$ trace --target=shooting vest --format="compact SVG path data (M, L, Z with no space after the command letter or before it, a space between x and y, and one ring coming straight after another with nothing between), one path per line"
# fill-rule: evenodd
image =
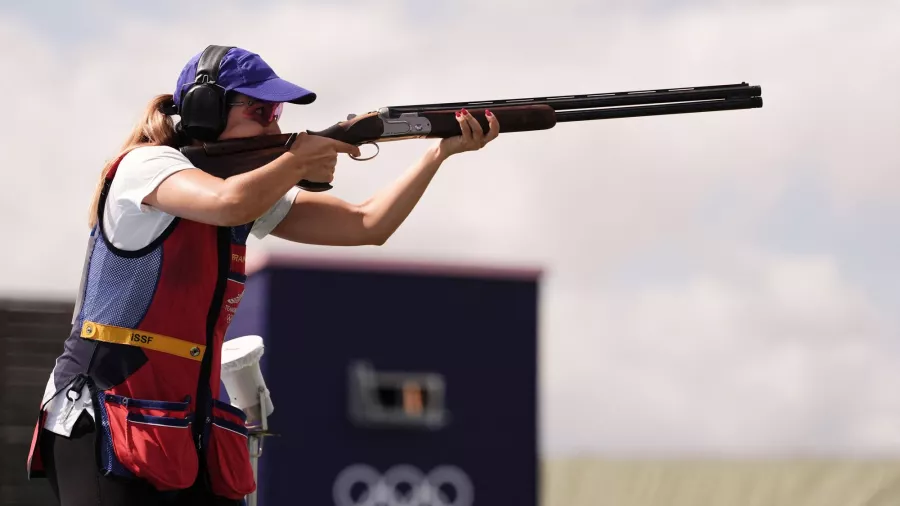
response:
M91 232L72 328L54 368L54 383L61 386L57 394L76 399L87 384L95 413L99 466L103 473L144 480L163 492L190 488L199 477L214 494L237 500L256 489L247 447L246 414L219 399L221 352L225 332L240 302L244 290L246 241L252 224L233 227L219 227L177 218L154 242L138 251L116 250L103 233L103 208L121 156L108 173L98 206L98 223ZM42 405L28 459L28 477L46 475L37 449L45 415Z

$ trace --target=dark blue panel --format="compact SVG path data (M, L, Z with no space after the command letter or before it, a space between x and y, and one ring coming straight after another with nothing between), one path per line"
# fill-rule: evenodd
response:
M340 471L353 464L366 464L383 473L392 466L409 463L426 473L441 464L461 468L473 482L477 504L537 505L537 333L538 283L533 280L421 275L408 273L301 269L266 268L266 294L252 293L257 302L265 297L268 307L252 314L268 314L268 322L235 321L235 329L263 335L267 347L262 369L276 405L270 427L282 437L267 439L260 465L260 504L333 504L332 487ZM376 369L440 373L445 376L450 425L438 431L356 428L347 415L347 370L351 361L359 359L369 360Z

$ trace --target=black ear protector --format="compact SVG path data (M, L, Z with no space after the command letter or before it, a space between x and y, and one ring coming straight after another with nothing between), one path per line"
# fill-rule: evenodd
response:
M225 46L209 45L199 57L195 81L188 90L183 93L179 114L181 119L179 129L184 134L191 138L203 141L215 141L224 130L227 120L228 109L226 105L226 90L217 84L221 61L232 46Z

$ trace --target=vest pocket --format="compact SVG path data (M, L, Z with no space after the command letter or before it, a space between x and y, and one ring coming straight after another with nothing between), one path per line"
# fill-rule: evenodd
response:
M198 460L192 434L193 415L189 410L189 402L177 402L137 399L107 393L101 395L101 403L103 428L101 432L102 446L107 450L103 464L108 474L117 474L146 480L157 489L162 491L188 488L194 483L198 469Z
M211 490L216 495L232 499L240 499L257 489L249 457L248 430L244 424L247 416L240 409L215 399L208 429L207 458Z

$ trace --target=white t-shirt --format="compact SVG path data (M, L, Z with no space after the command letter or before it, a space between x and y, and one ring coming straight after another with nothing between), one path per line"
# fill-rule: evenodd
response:
M182 170L194 168L189 160L177 150L166 146L148 146L133 149L121 161L111 185L103 212L104 232L115 247L125 250L137 250L149 244L162 233L175 217L141 202L166 178ZM62 392L48 404L45 428L60 435L69 436L76 420L82 411L87 411L93 418L94 414L89 391L85 385L79 399L72 401L67 396L67 392ZM288 213L300 188L294 186L262 216L253 223L251 233L260 240L269 234ZM43 402L47 401L58 389L51 374L45 389Z

